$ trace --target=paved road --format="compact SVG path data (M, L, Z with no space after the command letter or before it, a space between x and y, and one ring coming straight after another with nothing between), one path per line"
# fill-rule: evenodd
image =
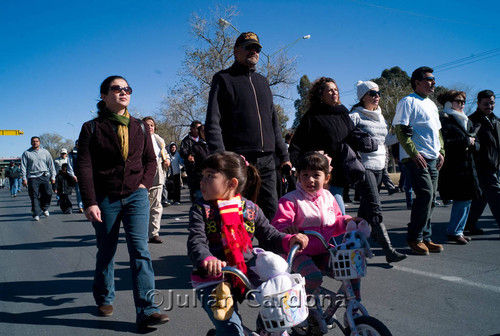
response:
M38 222L31 221L26 189L15 199L11 198L7 189L0 190L0 335L122 335L136 333L128 258L123 233L116 257L116 283L117 293L114 316L107 318L97 317L91 291L91 286L96 249L93 230L82 214L65 215L54 205L51 209L51 216ZM392 267L386 264L379 248L373 248L376 256L369 261L368 276L362 280L363 301L372 315L385 322L394 335L500 335L500 262L498 256L500 252L499 231L488 209L480 224L486 231L484 235L476 238L466 246L446 244L444 253L427 256L412 256ZM194 299L189 283L190 263L186 255L188 204L164 209L161 234L165 244L150 245L156 276L156 285L165 299L162 308L168 309L172 321L151 333L161 335L203 335L210 327L209 321ZM393 241L398 248L410 253L404 244L405 228L409 218L402 193L383 197L386 222ZM444 242L444 231L450 208L438 207L434 215L435 242ZM243 311L249 324L254 320L255 311L243 306ZM338 283L329 279L324 282L327 287L336 288ZM347 210L353 215L356 210L356 205L350 205Z

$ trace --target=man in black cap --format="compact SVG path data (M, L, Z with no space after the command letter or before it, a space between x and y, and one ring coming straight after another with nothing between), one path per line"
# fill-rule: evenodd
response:
M273 218L277 209L278 199L276 181L276 168L274 156L278 157L281 167L287 165L291 166L287 150L282 136L277 114L274 107L272 94L266 78L255 72L255 66L259 60L259 54L262 48L257 35L251 32L245 32L240 35L236 41L234 51L235 62L231 67L215 74L213 78L209 98L205 128L205 133L210 152L232 151L242 155L259 170L262 180L258 203L269 220Z

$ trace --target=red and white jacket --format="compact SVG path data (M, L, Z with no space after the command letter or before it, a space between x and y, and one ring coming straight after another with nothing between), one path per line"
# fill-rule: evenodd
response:
M321 189L313 195L307 192L297 182L297 189L287 194L280 198L277 212L271 224L283 233L288 226L297 226L299 230L313 230L320 233L327 241L333 236L338 236L344 233L348 220L352 216L343 215L333 195L327 189ZM309 243L304 253L308 255L315 255L327 252L318 238L310 237Z

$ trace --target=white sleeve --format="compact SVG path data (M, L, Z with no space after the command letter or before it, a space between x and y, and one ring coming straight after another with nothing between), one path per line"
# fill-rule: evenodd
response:
M409 125L410 123L410 116L412 108L412 103L411 99L408 98L410 97L403 97L398 103L396 108L396 112L393 120L392 125Z

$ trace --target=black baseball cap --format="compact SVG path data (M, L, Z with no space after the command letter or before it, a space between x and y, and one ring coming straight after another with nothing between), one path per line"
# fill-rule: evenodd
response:
M247 46L253 44L255 44L262 48L261 44L259 43L259 39L257 35L255 33L251 32L245 32L241 34L240 34L235 43L235 47L243 46L241 47Z

